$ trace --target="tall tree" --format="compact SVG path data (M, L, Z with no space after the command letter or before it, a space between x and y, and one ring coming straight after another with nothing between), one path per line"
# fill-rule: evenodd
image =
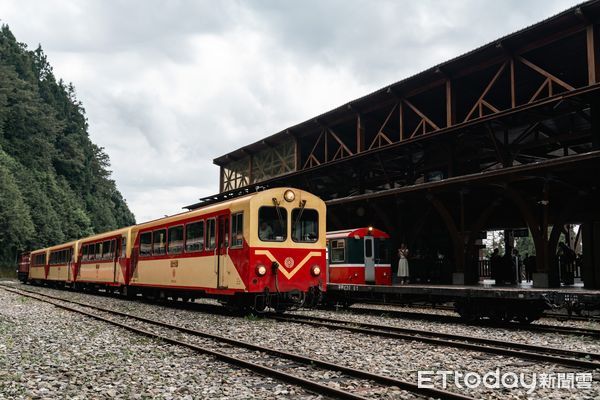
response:
M1 25L0 30L0 263L14 262L15 251L50 245L125 226L135 224L135 219L111 177L110 160L104 150L91 142L88 132L88 123L83 105L77 98L74 86L56 79L51 66L40 45L33 52L17 41L7 25Z

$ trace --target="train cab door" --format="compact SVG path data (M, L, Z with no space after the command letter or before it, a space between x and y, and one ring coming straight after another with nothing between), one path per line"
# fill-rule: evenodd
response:
M371 236L365 236L364 241L364 253L365 275L365 284L375 284L375 266L374 243L374 238Z
M217 218L217 246L215 250L217 267L217 288L224 289L228 287L227 274L229 259L228 255L229 247L229 217L226 215L222 215Z

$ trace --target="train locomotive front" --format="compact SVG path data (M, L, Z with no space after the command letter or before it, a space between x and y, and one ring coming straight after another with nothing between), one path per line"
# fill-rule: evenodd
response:
M294 189L284 189L258 193L250 201L250 223L248 235L248 292L253 294L253 308L260 311L269 306L280 312L298 305L314 306L320 299L321 294L326 288L326 207L322 200L307 192Z

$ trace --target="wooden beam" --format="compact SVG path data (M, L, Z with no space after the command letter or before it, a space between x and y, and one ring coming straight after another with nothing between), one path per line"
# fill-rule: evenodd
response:
M506 60L500 67L494 76L485 88L480 96L472 108L467 115L464 121L465 122L469 120L474 112L479 106L480 113L479 117L483 116L482 108L481 106L484 101L484 97L486 96L500 76L504 70L507 64ZM485 102L486 107L490 108L492 110L497 110L494 112L498 112L497 109L487 102Z
M595 84L597 80L596 54L596 50L594 46L594 25L591 24L586 27L586 35L587 53L588 75L588 81L589 85Z
M324 136L324 158L326 164L329 160L328 155L328 133L326 128L323 128Z
M454 109L453 105L452 96L451 81L452 80L448 79L445 86L446 90L446 127L448 127L452 126L454 121L453 110Z
M356 147L356 151L357 153L361 153L364 149L364 144L365 128L360 114L357 114L356 137L357 142Z
M516 102L515 81L515 71L514 58L510 58L510 80L511 100L511 108L513 108L516 106Z
M546 71L540 67L534 64L528 60L520 56L518 58L521 62L537 72L543 76L563 87L568 90L575 90L575 88L562 80Z
M312 161L316 162L316 165L320 165L321 163L314 155L314 153L323 135L324 130L321 130L321 132L316 141L315 144L311 150L308 157L306 162L303 167L305 170L308 164L310 168L311 167L315 165L310 161Z
M296 136L294 136L295 150L295 161L294 170L297 171L300 169L301 155L301 144L299 138Z
M410 102L406 99L402 101L411 108L418 116L422 118L422 120L428 124L436 130L440 129L435 123L419 110Z
M396 103L391 110L387 116L385 120L381 126L378 132L379 133L381 133L387 124L396 108L398 105L398 103Z
M220 192L221 194L224 190L224 175L223 177L224 171L224 167L222 166L220 166L220 175L219 184Z
M344 150L349 154L347 155L353 155L353 153L343 142L335 133L334 131L328 128L329 133L331 134L336 141L340 144L340 148ZM343 157L343 152L342 155Z
M253 156L248 156L248 185L252 184L253 166Z
M400 141L404 140L404 123L403 119L404 115L403 109L404 110L402 101L400 101L399 106L399 127Z

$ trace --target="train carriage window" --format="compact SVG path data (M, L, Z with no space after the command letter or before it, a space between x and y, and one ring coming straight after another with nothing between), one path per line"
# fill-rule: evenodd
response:
M95 258L95 244L89 244L88 247L88 260L94 260Z
M111 260L115 258L115 250L116 248L115 243L116 243L115 239L112 239L110 242L110 249L109 253L110 255L109 259L111 259Z
M229 247L229 219L219 219L219 223L223 224L220 228L220 232L224 233L222 238L220 238L220 244L221 248L225 248Z
M281 242L286 240L287 236L287 210L281 207L266 206L259 208L258 235L260 240L265 241L274 241Z
M153 255L162 255L166 253L166 229L162 229L153 232Z
M150 232L145 232L140 235L140 245L139 249L140 256L144 257L149 256L152 254L152 233Z
M100 242L95 244L95 259L98 260L102 259L102 242L101 244Z
M66 250L66 263L68 263L72 262L72 250L71 248Z
M82 248L82 261L87 261L88 247L87 245L83 245Z
M231 233L232 239L231 246L232 248L237 247L243 247L243 213L235 213L237 214L232 214L231 219Z
M183 238L184 236L183 225L169 228L168 233L168 250L167 248L169 254L178 254L182 253L183 249Z
M56 256L56 253L55 252L51 252L50 255L49 261L49 265L54 265Z
M296 208L292 210L291 222L292 220L292 240L295 242L304 242L313 243L318 240L318 213L315 209Z
M373 239L369 238L365 238L365 258L372 258L373 256Z
M34 257L34 265L39 266L45 265L45 254L41 253L43 254L36 254Z
M200 221L192 223L186 225L186 246L185 248L186 252L193 252L200 251L204 250L204 221Z
M102 255L102 259L105 260L110 260L111 258L111 241L104 241L103 244L102 248L103 250Z
M331 240L331 244L330 261L332 263L340 263L344 262L346 257L345 254L346 249L345 248L345 239L339 239L337 240Z
M121 252L120 256L121 258L125 258L126 257L127 239L126 237L122 237L121 240Z
M206 246L208 250L210 250L215 249L216 245L216 221L214 218L212 219L207 220L207 241Z

